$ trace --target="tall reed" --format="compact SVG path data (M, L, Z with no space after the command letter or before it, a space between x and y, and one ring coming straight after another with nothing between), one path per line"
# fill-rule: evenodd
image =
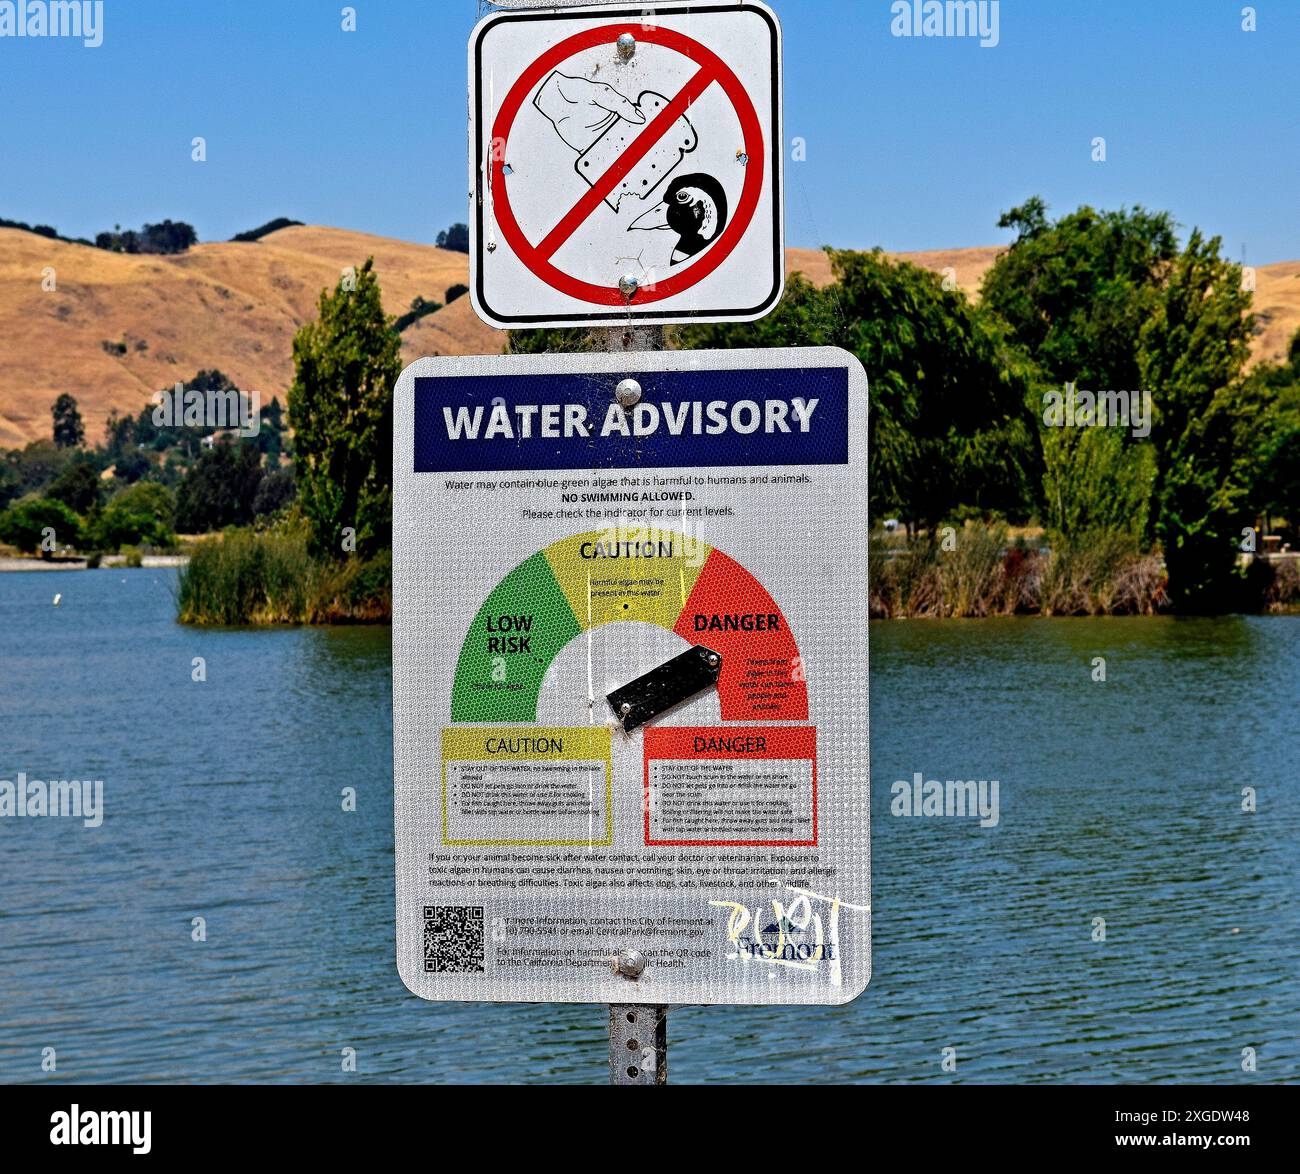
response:
M1042 613L1048 615L1149 614L1166 608L1164 569L1157 554L1143 553L1130 535L1107 530L1092 531L1071 542L1057 537L1049 551L1034 549L1021 539L1011 543L1006 526L971 522L908 542L896 537L873 533L869 542L869 613L873 618L970 617Z
M301 526L288 526L264 532L236 528L199 542L180 576L178 588L178 617L183 624L208 625L282 624L385 621L391 616L391 557L387 551L368 561L350 557L337 564L315 559L308 553L307 534Z

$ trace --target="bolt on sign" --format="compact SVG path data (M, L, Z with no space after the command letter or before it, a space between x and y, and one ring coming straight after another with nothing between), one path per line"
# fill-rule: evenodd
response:
M705 2L496 13L479 23L470 41L470 155L472 296L476 312L494 327L524 327L757 320L775 307L784 287L781 30L774 12L757 1Z
M408 988L426 999L632 1003L834 1004L855 998L870 978L866 492L867 378L856 358L835 348L419 359L403 373L395 391L393 637L398 968Z

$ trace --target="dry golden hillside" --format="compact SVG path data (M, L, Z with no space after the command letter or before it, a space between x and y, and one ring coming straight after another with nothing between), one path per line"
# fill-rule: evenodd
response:
M374 255L388 313L402 314L416 295L443 302L447 287L468 281L468 258L462 254L342 229L302 226L283 229L255 243L204 243L177 257L129 256L55 241L19 230L0 229L0 447L12 447L50 434L50 404L64 390L78 398L90 441L98 441L110 410L137 413L154 391L192 377L200 368L219 367L239 387L283 399L292 377L291 345L294 332L313 316L320 289L336 284L341 270ZM403 336L404 361L428 354L487 354L501 351L505 336L480 322L465 297L409 328ZM1278 358L1300 320L1300 263L1285 263L1259 269L1256 305L1264 328L1256 343L1256 357ZM993 246L897 255L939 273L950 266L960 287L972 295L1000 250ZM828 258L814 250L789 250L787 267L822 285L832 278ZM55 290L43 290L52 268Z
M441 301L448 286L467 279L467 260L462 254L341 230L294 226L254 243L205 243L178 257L130 256L58 242L18 230L0 229L0 446L10 446L50 433L49 406L63 390L78 398L90 439L98 441L109 410L136 412L154 391L188 378L203 367L220 367L240 388L283 397L292 377L291 344L296 329L313 316L320 289L336 284L341 270L374 254L389 312L402 313L417 294ZM48 293L41 287L46 267L52 268L56 288ZM104 344L126 344L125 355L111 354Z
M1253 305L1257 320L1257 333L1252 349L1256 361L1278 361L1285 355L1290 342L1300 325L1300 261L1289 261L1258 268L1256 272L1256 286Z

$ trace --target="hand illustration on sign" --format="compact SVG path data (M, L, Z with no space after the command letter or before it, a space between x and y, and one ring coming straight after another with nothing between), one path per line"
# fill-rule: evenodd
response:
M643 90L635 103L606 83L593 82L585 78L568 76L557 71L549 76L534 99L534 106L551 122L560 138L572 149L580 152L574 168L587 184L593 185L610 169L644 125L670 104L665 95ZM631 195L644 201L676 170L684 156L698 147L698 136L688 119L682 115L608 196L604 202L617 213L623 196Z
M594 143L620 118L639 125L645 123L645 117L632 102L607 83L596 83L584 78L568 76L557 72L551 74L534 99L534 105L550 121L566 144L580 153L584 152Z
M635 220L629 230L670 230L678 232L679 238L672 255L672 264L676 265L701 252L719 236L727 224L728 208L725 191L718 180L708 174L693 174L679 177L669 187L662 202Z

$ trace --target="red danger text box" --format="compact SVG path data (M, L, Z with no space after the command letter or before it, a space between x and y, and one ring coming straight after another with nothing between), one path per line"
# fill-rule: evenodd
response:
M644 732L644 804L645 844L652 846L696 846L809 847L817 845L816 729L812 727L731 726L709 727L647 727Z

